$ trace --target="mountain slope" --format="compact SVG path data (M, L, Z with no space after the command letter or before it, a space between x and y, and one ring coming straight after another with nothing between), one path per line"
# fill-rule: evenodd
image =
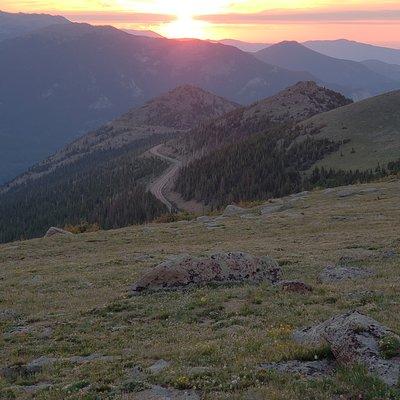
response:
M363 66L364 65L371 70L375 72L392 80L400 82L400 65L396 64L391 64L385 63L381 61L375 60L367 60L362 62Z
M328 41L319 40L302 43L307 47L318 52L332 57L356 61L377 60L387 63L400 65L400 49L395 49L351 41L344 39Z
M275 127L218 149L188 163L182 170L176 182L176 189L186 201L193 200L202 201L212 207L219 207L235 202L277 197L317 187L329 187L367 181L387 175L388 171L400 171L400 90L359 102L343 106L315 116L297 124Z
M0 41L20 36L42 28L57 24L65 24L71 22L63 17L44 14L35 14L13 13L9 13L0 11Z
M132 35L110 27L93 27L89 25L73 23L49 27L34 33L0 43L0 76L5 79L0 79L0 145L2 152L0 163L0 183L12 178L36 162L48 156L59 148L91 129L95 128L135 106L141 105L146 101L182 84L193 84L240 103L251 102L275 93L287 86L303 79L309 79L311 74L294 72L267 65L250 55L232 47L198 40L179 40L157 39Z
M131 111L100 129L90 133L61 150L20 177L0 193L0 241L5 241L40 236L51 226L77 225L82 221L97 224L105 229L119 227L151 220L168 210L145 188L168 167L168 163L157 157L152 157L148 150L168 139L187 130L203 120L208 120L238 107L236 104L192 86L185 86L176 89Z
M178 152L186 158L207 153L230 143L237 142L251 135L266 131L284 125L289 125L306 119L313 115L327 111L347 104L351 102L339 93L317 86L313 81L300 82L293 86L284 90L276 95L258 102L248 107L243 107L219 118L208 124L204 124L193 130L183 137L174 141L171 146L176 148Z
M331 84L340 86L344 88L346 94L354 98L363 98L400 88L400 83L391 80L371 70L362 64L352 61L337 59L323 55L308 48L296 42L282 42L257 52L256 55L262 61L280 66L280 67L309 72L322 81Z
M8 184L6 188L18 186L30 180L36 179L53 171L57 168L64 167L94 153L100 153L106 151L117 150L131 145L136 142L151 138L155 142L180 134L194 127L204 121L216 118L238 108L237 104L193 86L187 85L177 88L148 102L143 106L134 109L95 131L89 133L63 148L50 157L44 160Z
M307 136L307 131L312 130L314 138L326 138L343 144L338 152L333 153L318 164L327 167L350 169L363 169L374 168L379 164L384 167L388 162L400 159L400 91L395 91L346 106L311 118L300 125Z

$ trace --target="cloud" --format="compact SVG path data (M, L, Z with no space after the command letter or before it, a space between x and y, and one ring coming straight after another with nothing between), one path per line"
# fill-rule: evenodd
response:
M308 23L335 23L340 24L357 23L369 21L374 22L384 21L390 23L398 23L400 20L400 9L396 10L358 10L336 11L305 11L301 10L295 11L267 11L249 14L241 13L218 14L197 16L196 19L215 24L253 24Z
M175 16L163 14L142 13L128 12L120 12L98 11L93 11L83 12L78 11L74 12L67 12L62 14L69 19L76 22L108 23L129 23L152 24L156 24L169 23L177 19Z

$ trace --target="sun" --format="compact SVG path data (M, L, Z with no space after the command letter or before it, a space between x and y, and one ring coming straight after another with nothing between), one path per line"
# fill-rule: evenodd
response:
M158 27L157 31L163 35L170 38L195 38L206 39L207 33L208 23L202 21L196 20L196 16L206 14L210 14L222 12L231 2L231 0L150 0L146 1L128 0L119 0L120 5L125 9L139 12L165 14L173 16L175 20L169 23L164 24Z
M159 28L160 33L164 36L170 38L193 38L206 39L206 28L207 24L203 22L194 20L193 17L179 17L174 21L164 25Z

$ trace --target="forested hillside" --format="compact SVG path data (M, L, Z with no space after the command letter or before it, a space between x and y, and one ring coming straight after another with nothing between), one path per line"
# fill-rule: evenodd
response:
M337 142L324 138L316 138L310 137L302 141L296 142L294 131L289 135L290 128L280 128L273 132L257 135L240 143L230 145L193 162L183 168L176 183L176 190L181 193L184 199L202 201L213 208L219 208L228 204L249 201L283 197L287 195L318 187L332 187L357 183L364 183L400 171L400 161L392 162L382 168L378 165L363 170L355 169L330 169L314 167L315 163L336 152L341 148L343 142Z
M223 146L217 151L211 151L186 165L182 170L176 184L176 190L182 194L185 200L202 200L213 207L219 207L234 202L278 197L315 187L329 187L367 181L399 171L400 141L400 120L397 112L400 102L400 92L397 91L322 113L296 124L294 119L273 129L267 124L262 132L251 127L254 120L250 121L248 132L253 133L251 137L241 142ZM216 133L221 136L231 135L235 128L227 124Z
M148 192L148 183L169 166L166 162L149 156L147 152L150 148L185 132L202 121L214 118L237 108L236 104L196 87L185 85L152 100L141 107L135 108L117 119L77 140L23 174L0 191L0 241L9 241L18 239L42 236L50 226L76 225L85 222L98 225L102 229L122 227L151 220L167 211L163 204Z
M154 143L150 140L144 140L133 147L99 152L85 158L67 168L60 168L51 174L12 189L0 196L0 242L42 236L50 226L78 225L82 223L97 224L104 229L116 228L152 220L166 211L165 207L146 190L146 185L151 178L160 174L167 165L158 159L137 157Z

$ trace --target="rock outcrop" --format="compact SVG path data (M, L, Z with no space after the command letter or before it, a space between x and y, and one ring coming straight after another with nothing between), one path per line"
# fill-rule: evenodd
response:
M68 231L64 230L60 228L55 227L51 227L47 232L45 235L45 237L52 237L58 235L72 235L72 233Z
M355 311L334 317L317 325L296 331L293 335L294 339L299 343L311 346L319 346L328 344L338 364L348 366L357 364L365 367L369 373L378 377L388 385L393 386L399 384L400 374L400 361L399 357L385 358L381 347L383 342L389 339L395 343L400 343L400 337L386 327L369 317Z
M264 281L274 283L280 280L281 270L277 262L271 258L267 257L257 257L241 252L234 252L232 253L219 253L204 257L199 258L188 255L179 256L164 262L151 270L135 283L132 288L132 294L137 294L146 291L172 290L187 287L192 285L199 286L211 283L235 283L248 282L252 283Z

